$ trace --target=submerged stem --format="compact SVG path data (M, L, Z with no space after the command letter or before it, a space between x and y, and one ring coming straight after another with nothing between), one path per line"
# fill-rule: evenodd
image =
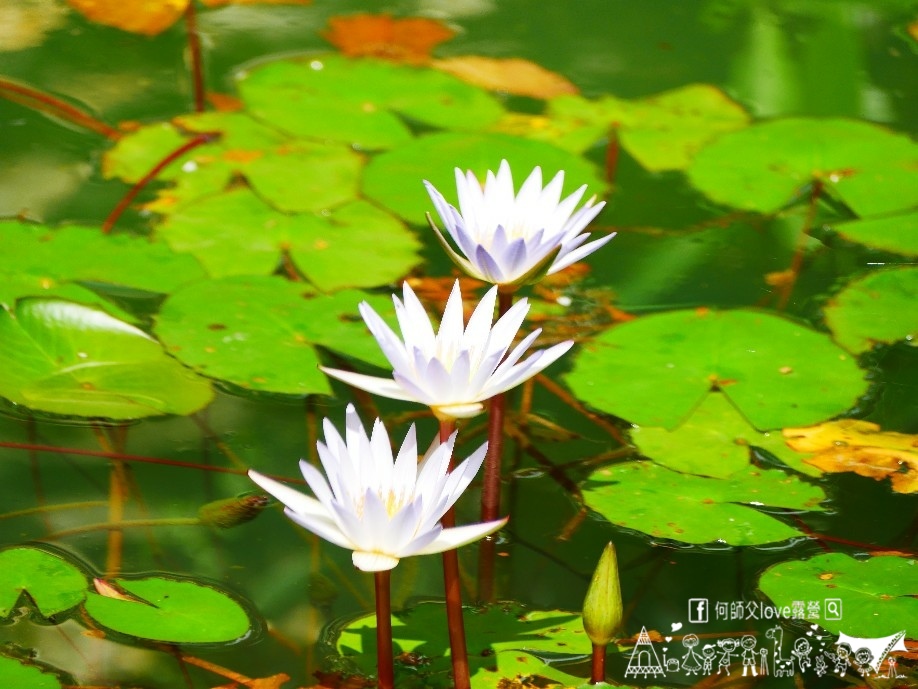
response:
M604 683L606 678L605 671L606 645L593 645L592 647L591 670L591 684Z
M394 689L393 651L391 616L390 583L390 570L375 572L376 624L378 689Z

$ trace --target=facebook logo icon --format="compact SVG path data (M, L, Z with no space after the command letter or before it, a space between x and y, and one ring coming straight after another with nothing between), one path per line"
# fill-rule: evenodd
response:
M709 616L709 602L707 598L690 598L688 604L688 617L690 622L695 623L707 623Z

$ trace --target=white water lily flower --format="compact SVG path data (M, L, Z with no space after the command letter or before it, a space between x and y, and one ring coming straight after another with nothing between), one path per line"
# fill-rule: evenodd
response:
M428 182L424 183L441 219L459 251L454 250L428 214L428 219L440 242L456 265L470 276L499 285L521 285L562 270L592 253L612 239L614 233L588 243L589 233L580 233L604 208L604 202L595 203L595 196L574 212L586 189L586 184L561 201L564 172L559 172L543 189L541 168L536 166L515 196L509 163L503 160L496 175L489 171L483 188L470 170L464 176L460 169L455 169L459 209L449 204L438 190Z
M394 568L402 557L442 552L467 544L495 532L506 523L507 519L443 529L439 521L468 486L478 471L486 454L487 442L451 472L448 468L456 437L455 432L445 443L437 444L419 464L415 428L411 426L398 453L394 459L388 433L378 418L369 438L353 406L349 404L346 411L346 430L344 439L327 418L324 422L325 443L318 442L317 447L327 480L318 469L301 459L300 469L315 498L306 495L255 471L248 471L252 480L284 504L287 516L296 523L328 541L353 551L353 565L364 571L384 571Z
M436 334L426 311L406 281L403 285L403 301L392 295L402 335L401 339L365 301L359 305L360 313L394 370L392 380L335 369L321 368L327 374L354 386L385 397L421 403L430 407L438 418L467 418L483 412L485 400L512 388L541 371L560 357L574 344L568 341L537 351L521 362L522 356L542 331L538 328L510 351L511 346L529 308L526 298L518 301L492 326L498 287L491 288L475 309L466 327L463 321L462 294L457 280L449 296L439 328Z

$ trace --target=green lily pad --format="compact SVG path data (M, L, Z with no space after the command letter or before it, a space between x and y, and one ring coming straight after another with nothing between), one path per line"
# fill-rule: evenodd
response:
M906 339L912 342L918 335L918 311L914 308L918 297L918 268L907 267L876 271L851 283L831 301L825 309L826 323L832 331L837 342L850 351L860 353L868 350L878 343L891 343Z
M362 158L347 145L295 139L257 122L244 113L204 113L178 117L171 122L149 125L123 137L105 156L103 170L107 176L135 182L146 175L163 159L201 134L212 133L215 139L190 150L159 173L158 180L172 183L170 187L160 190L158 200L146 206L167 215L190 204L229 189L242 176L265 202L284 212L318 212L356 199Z
M45 671L40 667L23 663L18 660L4 655L0 655L0 686L18 689L60 689L62 685L58 677Z
M472 687L482 689L497 687L501 679L515 680L519 676L537 676L551 684L575 685L583 681L548 664L543 657L571 660L588 657L592 644L583 629L580 614L559 611L529 611L513 602L474 609L467 608L464 616ZM442 603L427 602L395 614L392 621L394 654L413 653L427 661L410 672L400 673L397 665L397 686L402 687L452 687L446 615ZM356 619L338 632L338 637L331 640L337 652L365 675L374 675L376 670L375 615L366 615Z
M653 462L641 461L620 464L594 471L582 486L585 504L613 524L645 533L654 537L695 544L718 543L741 546L779 542L803 535L800 531L773 517L760 511L755 507L820 510L819 503L826 498L821 489L778 470L766 470L749 467L722 479L701 477L671 471Z
M906 630L908 638L916 639L915 622L918 618L918 561L894 556L879 556L860 560L841 553L825 553L809 559L783 562L772 566L762 573L758 583L759 589L779 606L790 605L795 601L841 599L840 619L830 619L824 614L819 621L820 626L831 632L866 638L877 638Z
M592 101L579 96L562 96L549 101L546 115L531 119L527 135L575 152L582 152L596 143L609 137L612 130L616 132L622 147L645 168L652 171L685 169L697 151L719 135L745 127L749 121L748 114L718 88L707 84L692 84L638 100L626 100L607 95ZM509 119L509 133L524 133L514 126L520 119Z
M847 240L875 248L908 256L918 256L918 211L906 214L859 220L836 224L831 227Z
M802 461L802 455L789 449L780 432L761 433L753 428L732 405L724 394L715 392L706 396L687 420L674 430L643 426L632 429L632 438L643 455L674 471L716 478L724 478L749 469L751 446L761 447L797 471L813 476L822 475L818 469Z
M214 277L250 274L269 274L275 271L285 252L302 274L316 286L327 291L350 287L367 287L390 283L407 274L419 260L420 242L401 221L365 201L354 201L325 214L285 214L272 209L248 189L238 189L188 206L170 215L157 231L175 251L192 253Z
M126 234L105 235L97 228L74 226L55 229L12 221L0 221L0 241L4 248L0 261L0 275L27 276L19 279L14 288L6 280L0 281L0 300L9 303L22 296L39 296L31 290L19 291L36 281L36 288L55 290L53 296L93 294L82 288L68 292L55 291L61 283L99 283L122 286L155 293L166 293L185 283L204 277L203 268L193 257L174 253L164 243ZM46 292L40 296L52 296Z
M698 189L717 202L734 207L772 214L791 202L803 199L810 185L817 181L822 184L826 193L842 201L860 217L913 208L918 202L918 145L905 135L897 134L876 125L849 120L788 118L761 123L723 136L699 152L688 169L689 179Z
M224 643L238 640L250 633L251 625L248 615L241 605L226 593L194 581L157 577L133 580L117 579L116 583L130 596L138 600L125 600L105 596L90 592L85 603L86 612L102 626L120 633L143 639L172 643Z
M390 148L408 141L413 135L403 118L441 129L480 130L497 121L504 111L498 100L485 91L440 71L424 67L412 67L374 59L351 59L332 54L270 62L239 75L239 89L248 110L255 117L296 136L348 143L366 149Z
M344 290L331 295L319 295L306 285L275 277L237 276L197 283L172 295L162 306L155 328L156 334L176 357L202 374L251 390L296 395L331 394L326 376L319 369L317 345L382 366L388 366L374 338L370 335L358 313L358 303L366 300L380 314L393 312L391 299L354 290Z
M55 553L32 547L13 547L0 552L0 618L8 617L25 591L42 615L48 617L73 608L84 600L89 583L85 574L75 566ZM3 684L1 686L20 686Z
M364 193L408 221L422 223L426 213L435 211L421 180L428 180L448 199L455 203L455 183L454 168L473 171L483 180L487 170L496 171L502 159L506 159L514 172L514 183L517 190L535 166L541 166L545 183L559 171L565 171L564 195L571 193L582 184L588 184L587 195L602 195L606 189L601 173L596 167L581 157L542 142L500 134L471 134L439 133L418 138L414 141L374 157L366 168L363 185Z
M704 309L678 311L643 317L609 329L587 344L578 354L566 381L578 397L589 404L639 425L675 429L715 386L722 391L736 408L759 430L809 425L844 412L866 391L867 385L855 359L822 334L784 318L755 310L712 311Z
M0 396L31 409L74 416L132 419L161 414L189 414L208 404L213 396L210 385L164 353L159 343L143 332L98 310L69 302L46 299L20 300L15 309L0 309L0 357L5 363L0 372Z

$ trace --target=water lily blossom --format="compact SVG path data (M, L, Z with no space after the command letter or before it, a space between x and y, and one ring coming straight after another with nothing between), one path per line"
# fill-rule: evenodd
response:
M483 401L512 388L541 371L567 352L574 342L567 341L533 353L526 360L520 360L541 332L537 329L511 349L512 344L529 308L527 300L522 298L492 326L498 287L491 288L478 304L466 325L463 321L462 294L457 280L449 296L439 328L436 334L424 308L406 281L403 286L403 301L392 295L402 336L398 336L366 302L359 304L360 313L393 368L393 379L382 378L322 367L323 372L354 386L385 397L422 403L430 407L438 418L468 418L484 410Z
M360 570L375 572L391 570L403 557L441 552L459 547L495 532L506 523L506 519L445 529L439 522L468 486L480 468L486 452L486 443L452 471L448 472L456 435L432 448L422 462L418 463L416 432L412 424L395 458L385 426L377 419L369 437L352 404L346 409L346 431L343 438L327 418L324 422L325 443L318 441L317 448L325 474L301 459L300 469L315 497L311 497L252 470L248 475L263 489L285 504L285 513L293 521L326 540L353 551L353 563Z
M586 184L561 201L564 172L559 172L543 189L541 168L536 166L515 196L510 164L503 160L496 175L489 171L483 188L471 171L455 170L459 209L448 203L440 192L429 182L424 183L447 232L458 248L456 252L428 214L428 219L440 242L454 263L470 276L498 285L515 286L536 281L545 275L560 271L592 253L612 239L613 233L587 243L590 234L581 232L601 211L605 202L595 203L595 196L575 211L586 189Z

